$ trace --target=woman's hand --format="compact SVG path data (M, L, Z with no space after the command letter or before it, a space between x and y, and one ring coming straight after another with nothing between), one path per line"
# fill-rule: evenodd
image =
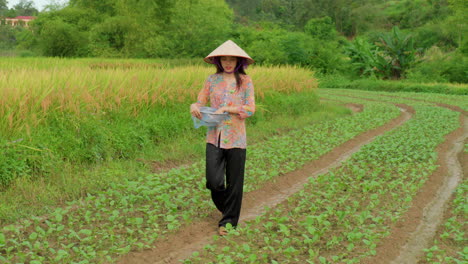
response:
M193 104L194 105L191 105L190 109L191 115L199 119L203 118L202 117L199 107L197 105Z
M238 114L239 112L238 108L237 107L229 106L231 107L227 106L223 106L225 107L222 107L218 109L213 113L216 114L222 114L226 112L230 114Z
M223 114L224 112L228 112L227 107L220 107L222 108L218 108L214 113L215 114Z

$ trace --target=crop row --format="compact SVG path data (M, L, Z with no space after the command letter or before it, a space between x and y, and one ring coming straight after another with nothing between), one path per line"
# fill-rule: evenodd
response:
M269 209L266 213L236 230L232 230L228 237L218 239L215 243L205 246L204 251L194 253L192 258L185 260L186 263L357 263L364 258L376 254L376 244L389 233L390 227L409 207L414 196L429 176L436 168L437 153L434 148L444 140L444 136L458 127L458 113L446 109L429 106L423 103L412 103L416 113L411 120L398 128L378 137L372 142L363 147L341 166L310 180L302 190L277 207ZM342 98L335 95L323 95L330 99ZM343 96L342 100L350 99Z
M59 208L53 213L44 218L34 217L23 222L19 225L10 225L3 228L0 234L0 262L15 263L97 263L105 261L112 261L112 257L124 254L130 251L152 247L157 239L191 221L205 216L213 209L207 192L204 188L204 174L203 161L188 166L176 168L164 173L142 175L138 180L125 180L113 183L109 189L96 195L89 195L82 200L73 202L66 208ZM282 136L275 136L258 145L249 147L245 190L250 191L260 187L262 183L269 180L282 173L294 170L306 162L317 158L342 143L363 132L384 124L399 115L398 107L369 103L363 111L355 115L316 123L297 131L292 131Z

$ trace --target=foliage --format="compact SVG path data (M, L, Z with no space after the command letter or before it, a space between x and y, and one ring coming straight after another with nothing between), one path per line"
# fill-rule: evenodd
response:
M101 23L93 26L89 36L91 55L98 57L132 57L136 51L135 45L139 40L137 35L140 34L138 24L130 17L118 16L114 16L108 18Z
M443 22L433 23L433 22L425 24L425 25L417 28L413 31L414 41L418 46L424 50L426 50L434 46L436 46L449 51L454 47L458 46L457 41L456 35L453 31L453 27L449 24L447 20Z
M410 70L408 74L408 79L420 82L443 82L464 83L468 83L468 59L466 55L463 55L461 51L456 51L448 53L443 53L439 47L435 46L426 52L424 56L421 59L422 62Z
M239 26L234 33L234 40L250 54L255 54L255 61L262 64L285 64L298 65L311 68L319 72L328 73L339 71L343 64L343 56L337 41L324 41L300 32L290 32L283 29L274 28L272 29L254 29L250 27L245 27Z
M25 50L34 51L38 50L38 41L35 37L32 31L23 29L16 33L16 40L17 38L19 44L16 47L17 50Z
M53 20L59 20L74 26L81 32L85 31L89 31L94 25L102 21L102 16L98 13L92 9L71 7L70 6L59 10L56 10L43 13L36 19L32 23L33 31L40 34L42 29L47 22Z
M151 57L200 57L205 56L228 38L231 31L232 17L232 12L223 1L211 0L204 0L200 1L176 1L174 9L170 21L164 26L162 31L150 33L143 40L145 52Z
M94 10L99 14L111 16L116 15L117 11L118 2L113 0L98 0L100 1L92 0L70 0L68 4L72 7L75 7L79 9L85 9Z
M304 27L304 31L308 34L317 39L325 41L335 40L337 38L337 34L335 29L335 25L330 17L326 16L327 17L320 18L310 19Z
M64 8L52 7L41 12L36 20L31 23L31 32L24 31L12 33L11 29L4 29L0 45L4 49L29 50L30 54L79 57L172 58L199 58L205 56L217 46L228 39L232 39L253 56L256 61L262 64L292 64L311 68L322 73L351 72L359 76L370 76L386 79L404 79L410 70L413 80L424 78L418 72L426 72L417 62L431 46L438 46L451 58L455 56L461 61L449 59L444 62L454 64L441 75L430 76L427 80L435 79L439 81L464 82L462 67L468 50L466 19L467 9L465 1L455 0L399 0L395 1L361 0L357 2L352 0L179 0L175 1L163 0L123 0L119 1L72 0ZM22 4L6 12L17 12L29 3L23 0ZM450 55L456 49L461 53ZM346 49L348 58L342 53ZM10 51L4 54L19 53ZM64 43L56 43L62 39ZM445 63L444 68L449 68Z
M44 13L34 22L34 31L38 38L49 20L59 20L65 22L67 26L62 25L61 29L67 27L81 38L79 52L63 52L62 56L91 56L114 57L189 57L206 55L212 49L212 45L220 44L228 38L232 21L232 12L223 1L203 0L193 1L189 0L171 1L162 0L156 1L142 1L130 0L118 2L112 1L98 1L76 0L70 2L69 7ZM43 45L43 54L50 55L50 49ZM69 43L57 45L70 46ZM65 34L63 30L60 34Z
M458 47L461 47L467 43L466 38L467 33L468 35L468 27L466 22L468 19L468 5L466 1L460 0L448 0L450 8L454 11L454 15L446 19L449 25L452 29L456 35ZM466 45L464 48L467 49Z
M85 36L80 32L76 26L59 20L51 20L44 24L44 26L41 30L39 41L43 52L45 56L62 57L76 57L84 55L86 52L82 49L86 47L87 40Z
M319 79L319 88L338 88L353 89L375 91L400 92L436 93L439 94L462 95L468 95L468 87L466 84L456 85L444 83L421 83L420 80L413 81L409 80L402 81L388 80L383 80L368 78L361 78L353 80L341 75L328 75Z
M244 0L231 0L227 1L236 12L237 20L244 23L248 19L255 21L259 21L264 20L282 24L293 25L297 29L303 29L310 19L319 19L326 16L330 17L336 26L336 30L346 36L355 36L369 30L377 29L381 31L389 29L393 26L398 26L401 28L412 28L421 26L430 21L436 20L447 16L450 12L448 8L446 0L435 0L431 1L423 0L411 1L413 0L391 1L365 0L356 1L348 0L258 0L254 1Z
M378 47L368 42L361 38L357 38L352 42L351 42L346 46L345 50L350 58L350 62L352 66L359 76L368 76L385 77L390 74L390 68L386 58L381 55L379 51Z
M388 18L389 22L393 25L395 25L403 29L419 27L439 16L443 13L447 14L448 10L447 5L441 5L443 1L412 0L404 0L400 1L394 1L388 4L388 8L385 9L385 14Z
M17 41L16 36L17 32L21 31L21 29L11 27L6 25L1 25L0 23L0 50L2 50L11 49L15 47Z
M21 0L12 8L14 9L17 16L34 16L38 14L39 12L34 6L34 5L33 1L29 0Z
M351 63L360 75L369 76L377 76L383 78L399 79L405 76L405 72L416 63L416 54L417 50L414 47L414 42L412 36L409 34L404 34L395 26L390 33L380 33L378 36L378 42L374 45L367 42L360 38L356 39L348 46L346 50L351 59Z
M5 0L0 0L0 17L3 17L8 10L7 1Z
M412 36L409 34L405 34L400 31L398 27L394 27L390 33L380 35L380 41L375 44L380 47L381 47L385 57L386 57L390 66L391 72L391 77L397 79L403 78L405 73L416 61L416 53L417 51L414 46L414 42Z

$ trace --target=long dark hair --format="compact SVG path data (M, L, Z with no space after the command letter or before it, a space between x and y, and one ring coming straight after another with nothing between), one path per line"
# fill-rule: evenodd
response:
M237 63L234 72L235 77L236 81L236 89L238 92L242 84L242 79L240 76L240 74L246 75L245 69L248 66L247 59L240 57L236 57L237 59ZM213 61L215 65L217 70L216 73L222 73L225 71L224 70L221 63L220 56L218 56L213 58Z

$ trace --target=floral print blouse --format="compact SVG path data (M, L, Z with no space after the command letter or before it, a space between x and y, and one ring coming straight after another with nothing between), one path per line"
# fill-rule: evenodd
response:
M199 93L196 104L199 107L205 106L209 101L212 108L219 108L224 106L235 107L239 108L239 114L230 114L228 118L215 127L209 127L207 133L207 142L224 149L239 148L245 149L247 144L246 139L245 118L252 116L255 110L254 87L251 78L247 75L241 75L242 83L239 91L236 91L236 86L235 82L230 85L224 80L223 73L210 75L207 79L203 88Z

